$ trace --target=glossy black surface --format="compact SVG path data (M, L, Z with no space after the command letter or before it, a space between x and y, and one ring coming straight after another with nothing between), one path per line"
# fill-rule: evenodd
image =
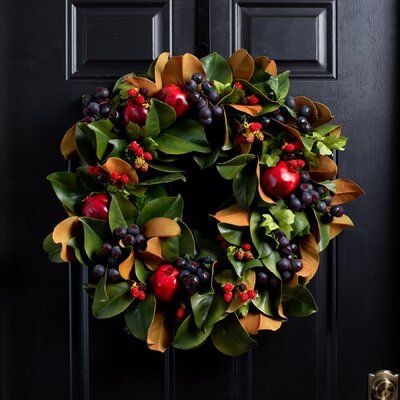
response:
M397 2L393 0L312 1L308 0L177 0L165 1L107 0L19 2L3 0L0 4L0 81L1 138L0 155L2 182L1 210L0 323L0 398L6 400L35 399L71 399L94 400L136 398L147 399L227 399L364 400L367 396L367 373L384 368L400 372L399 329L399 273L396 249L398 162L397 101ZM293 71L292 94L302 94L330 105L337 121L344 124L343 134L350 137L347 151L338 155L340 175L356 180L367 191L367 196L346 207L357 227L341 235L324 256L318 276L311 286L320 308L318 315L305 319L292 319L277 333L264 332L258 339L259 345L247 355L233 359L219 354L209 345L191 352L171 351L165 356L147 351L145 345L124 334L122 320L96 321L89 314L87 300L80 289L84 276L80 266L52 265L41 250L42 239L64 215L44 177L51 172L68 168L57 149L62 135L79 116L78 97L124 72L141 71L156 52L171 49L176 55L188 51L203 55L209 50L229 55L238 46L245 46L256 53L265 53ZM203 199L200 184L207 178L192 180L193 190L186 188L186 214L195 222L200 205L214 206L213 199Z

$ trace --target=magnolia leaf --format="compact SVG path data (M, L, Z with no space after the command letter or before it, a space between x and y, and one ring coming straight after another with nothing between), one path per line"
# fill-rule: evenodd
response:
M75 136L76 124L75 124L70 128L69 128L63 137L63 138L60 145L60 149L61 153L67 161L73 159L76 154Z
M296 273L297 277L298 276L304 277L307 284L311 280L318 270L320 258L319 257L319 252L318 245L313 235L309 234L300 239L299 244L300 253L303 264L303 269Z
M123 279L128 280L130 279L130 275L133 267L134 267L135 263L135 255L133 251L132 249L129 255L125 260L121 262L118 268L120 274Z
M193 74L200 73L204 75L205 73L202 65L199 59L193 55L186 52L183 56L174 56L169 59L165 64L163 69L162 76L163 86L170 84L178 84L189 81L192 78Z
M171 219L163 217L156 217L151 219L144 224L142 228L142 234L147 238L157 237L164 238L175 237L181 234L181 230L179 224L175 221Z
M137 339L145 341L148 335L148 331L154 319L156 305L156 301L155 297L153 293L147 293L145 300L132 303L124 315L126 324L129 330Z
M338 235L345 229L348 227L354 227L354 225L350 218L346 215L344 215L340 217L335 217L333 221L329 226L330 230L329 231L329 239L332 239Z
M269 204L275 204L274 200L270 199L272 198L266 194L263 189L261 183L261 173L260 164L258 164L256 169L256 173L258 180L258 191L259 195L263 201Z
M268 57L264 56L259 56L254 58L255 65L260 67L266 72L271 75L276 76L277 74L277 68L276 64L274 60L270 60Z
M249 115L254 117L258 115L262 110L262 106L260 105L248 105L232 104L228 104L226 105L240 112L242 112Z
M238 49L231 56L228 61L232 69L234 79L242 79L248 81L251 77L253 73L254 69L254 61L252 57L248 53L245 49Z
M331 112L329 108L325 105L321 103L317 102L313 102L317 110L317 120L314 122L313 127L317 127L325 124L333 119L334 117Z
M162 253L162 242L157 236L148 240L146 245L146 249L143 251L139 251L139 255L143 262L149 269L153 271L157 269L164 261Z
M211 339L215 347L224 354L232 356L237 356L246 352L256 343L250 336L246 330L244 329L235 313L232 313L215 325L211 335Z
M155 63L154 68L154 78L157 89L159 91L162 87L163 82L162 81L162 77L163 71L167 62L169 58L169 52L162 52L158 57Z
M318 166L312 167L310 170L310 178L318 182L320 181L329 180L333 178L337 175L338 168L335 162L331 158L327 156L319 155L318 158Z
M213 217L220 222L225 223L236 226L249 226L250 224L249 212L241 207L237 203L231 206L216 213Z
M212 330L212 326L207 327L203 330L201 330L194 324L193 319L190 314L182 323L178 329L175 336L174 340L172 344L175 348L182 349L186 350L195 348L200 346L207 339L210 334Z
M140 89L144 89L147 90L150 97L158 91L158 88L156 84L150 80L146 78L134 76L128 76L125 80L125 81L130 83L133 87L136 87Z
M130 164L123 160L119 158L115 157L110 157L102 166L104 170L111 174L116 172L120 175L127 175L129 178L129 183L137 185L139 181L138 176L136 172Z
M172 334L172 330L168 323L168 319L167 315L164 311L157 309L155 313L154 318L148 330L147 335L147 343L150 350L165 352L171 343L173 335Z
M333 181L336 187L336 193L332 199L331 205L338 205L351 202L357 199L361 195L365 194L363 190L355 183L350 180L346 179L337 179Z

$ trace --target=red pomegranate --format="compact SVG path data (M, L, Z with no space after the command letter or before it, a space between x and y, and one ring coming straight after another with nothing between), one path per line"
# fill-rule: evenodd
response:
M167 302L172 300L174 296L178 289L178 280L179 270L168 264L164 265L161 265L153 274L150 279L151 284L154 292L157 298L162 301Z
M185 114L189 111L189 104L187 100L188 94L178 86L174 84L169 84L161 89L155 96L159 100L166 103L174 109L176 113L177 117L179 117Z
M109 211L108 207L109 207L110 200L107 194L96 194L94 195L88 195L84 200L84 204L82 210L82 215L86 217L94 218L96 219L107 220Z
M279 161L275 167L271 167L266 169L262 177L261 184L264 191L269 194L277 198L281 198L286 197L290 194L295 191L298 186L300 181L300 177L299 172L295 169L289 167L285 161Z

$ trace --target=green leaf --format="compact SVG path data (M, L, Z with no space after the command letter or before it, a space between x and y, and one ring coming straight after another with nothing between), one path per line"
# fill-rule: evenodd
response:
M158 217L164 217L172 219L177 218L182 218L183 206L183 202L182 197L179 195L175 197L161 197L151 201L146 204L142 209L139 214L137 222L139 226L141 226L148 221L153 218Z
M163 238L161 244L163 257L166 261L170 262L174 262L178 259L179 255L179 237L173 237L169 238Z
M141 340L146 341L147 337L147 333L150 326L153 321L155 313L156 303L155 297L153 293L147 293L145 300L141 301L136 301L132 303L125 313L124 317L127 326L129 330L137 339Z
M60 255L62 246L60 242L56 244L53 240L51 232L49 235L47 235L43 242L43 247L44 251L48 254L49 260L55 263L61 263L65 262L65 261L61 259Z
M135 222L139 212L135 206L125 197L119 194L113 194L110 206L109 213L109 225L112 232L118 227L127 227Z
M318 311L318 307L316 306L315 301L311 293L306 286L298 285L296 288L290 288L284 285L283 294L283 305L285 314L290 316L301 317L305 317L310 315Z
M234 268L238 276L241 277L243 273L245 270L245 261L240 261L236 260L234 256L237 250L237 248L233 246L229 246L226 253L228 259Z
M203 330L198 329L194 323L192 317L189 315L183 322L178 329L175 336L174 341L172 344L175 348L182 349L186 350L195 348L201 345L208 337L212 331L212 327L207 328Z
M290 233L293 229L293 227L292 226L295 220L295 216L294 214L290 209L284 208L278 205L274 206L271 206L269 210L274 217L278 222L280 229L284 231L286 235L290 237Z
M264 220L260 212L256 211L253 211L250 218L250 232L252 241L258 253L260 258L268 256L272 251L272 249L269 243L266 235L262 228L260 229L261 224Z
M193 235L193 234L189 228L183 221L179 220L178 219L178 223L181 229L181 233L179 237L179 256L192 258L195 256L196 252L196 246L195 239Z
M233 78L232 71L230 65L226 59L217 53L215 52L204 57L200 60L202 64L208 80L221 82L222 84L231 83Z
M130 293L129 283L123 282L107 285L104 287L103 276L97 286L94 299L92 306L92 313L95 318L102 319L110 318L119 314L126 310L129 306L133 299Z
M81 183L79 178L77 174L69 172L56 172L47 176L47 178L50 182L56 195L63 205L68 209L72 211L77 214L81 213L82 206L82 202L87 193Z
M252 160L256 157L254 154L243 154L235 157L223 163L217 164L217 169L222 177L228 180L234 179L243 168Z
M140 182L140 186L147 186L163 184L173 182L179 180L186 182L186 177L180 173L171 173L167 174L161 175Z
M217 324L215 325L211 334L211 338L214 345L218 350L227 355L233 356L237 356L246 352L256 343L250 336L240 323L238 317L233 312Z
M243 243L242 237L244 232L244 228L242 228L232 225L225 223L218 223L217 226L219 231L223 238L229 242L230 243L239 246Z
M81 217L80 220L82 222L84 231L84 245L85 251L87 255L91 261L96 262L100 253L102 245L106 240L108 232L107 222L102 220L92 219L94 218Z
M177 155L193 152L206 153L210 153L210 148L206 138L204 130L200 123L191 119L185 118L179 120L157 137L158 148L162 153Z
M257 176L255 171L256 165L255 163L250 163L243 168L233 180L233 191L235 198L237 202L241 207L248 210L255 197L256 192L257 188Z
M175 111L172 107L165 103L153 98L151 101L151 106L149 112L147 116L146 123L144 129L146 136L157 137L159 133L165 130L169 127L174 123L176 119L176 115Z

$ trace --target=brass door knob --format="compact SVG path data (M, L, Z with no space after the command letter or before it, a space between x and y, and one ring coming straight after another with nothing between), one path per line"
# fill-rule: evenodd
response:
M398 390L399 376L391 373L390 371L383 370L369 375L369 400L398 400Z

